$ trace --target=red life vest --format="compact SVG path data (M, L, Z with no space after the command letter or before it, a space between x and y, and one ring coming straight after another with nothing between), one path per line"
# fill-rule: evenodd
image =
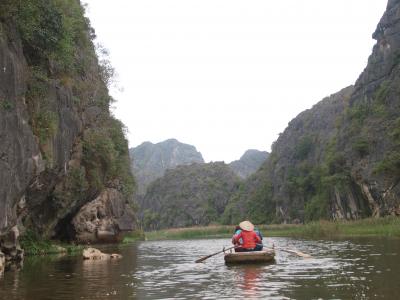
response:
M246 231L242 230L239 234L234 236L233 238L236 243L239 243L240 239L242 239L241 247L248 249L252 249L255 248L257 243L261 243L261 240L259 236L253 231Z

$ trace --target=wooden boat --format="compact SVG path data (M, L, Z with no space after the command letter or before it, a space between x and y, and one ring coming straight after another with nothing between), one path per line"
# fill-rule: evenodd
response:
M275 252L273 249L265 249L261 251L243 252L225 252L224 259L226 264L254 263L260 263L271 262L274 260Z

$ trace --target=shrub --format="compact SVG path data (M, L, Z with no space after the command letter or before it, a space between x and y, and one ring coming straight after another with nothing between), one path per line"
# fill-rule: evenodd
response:
M386 102L387 95L389 94L390 89L389 87L390 81L383 81L379 87L376 91L374 95L374 97L375 101L382 104Z
M54 1L36 0L36 1L29 0L25 1L18 1L16 15L17 25L23 41L25 48L28 48L28 53L32 55L31 58L36 58L35 56L43 57L48 55L52 52L56 50L63 37L63 25L62 14L55 5Z
M383 160L377 163L374 169L374 173L379 174L381 173L398 177L399 175L400 177L400 152L398 151L394 151L390 153L383 159Z
M40 144L45 144L48 139L55 135L57 131L58 121L58 115L55 113L51 111L44 110L36 113L34 117L35 121L34 129L35 133L39 138Z
M306 158L313 148L313 140L311 136L305 136L301 138L295 147L294 152L294 158L299 160L303 160Z
M6 100L1 100L0 103L1 110L2 108L4 111L8 111L12 110L14 106L10 101Z
M328 203L329 199L327 194L325 193L320 193L312 197L313 198L305 204L305 219L306 221L310 221L324 219L328 218Z
M369 142L365 139L361 137L354 142L352 146L353 150L357 152L361 157L363 157L369 153Z
M64 181L64 185L62 190L55 190L54 197L62 202L61 203L65 202L69 203L81 201L85 198L88 187L88 183L86 179L86 173L84 167L74 167L69 169Z
M92 188L100 187L102 183L111 184L118 188L121 192L127 196L132 194L135 186L134 180L130 170L128 147L126 139L122 130L122 122L110 117L104 120L103 127L97 128L92 128L86 131L83 143L83 163L87 166L89 181Z

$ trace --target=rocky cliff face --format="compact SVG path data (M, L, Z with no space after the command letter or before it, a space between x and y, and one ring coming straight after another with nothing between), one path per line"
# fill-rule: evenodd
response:
M400 215L400 126L400 101L399 97L400 53L400 0L391 0L373 36L377 41L367 66L353 87L349 87L319 103L311 109L302 113L292 121L274 145L271 155L268 160L256 174L247 181L241 192L232 199L224 215L226 222L236 221L236 218L250 215L259 222L293 222L323 218L342 219L355 219L370 216Z
M245 152L240 159L232 162L229 165L238 176L244 179L248 177L252 174L256 172L265 161L268 157L269 153L268 152L251 149Z
M239 177L224 163L218 162L217 163L201 164L194 164L186 166L179 166L175 169L166 171L165 175L155 181L148 187L147 192L142 201L141 206L143 213L143 223L146 229L155 229L169 227L182 227L196 225L207 225L212 222L217 221L223 212L228 201L231 196L238 188L240 181Z
M132 167L137 183L137 192L141 195L145 193L147 186L156 179L162 177L167 169L173 169L180 165L187 165L193 163L203 163L204 161L201 153L197 151L195 147L190 145L181 143L173 138L156 144L148 142L142 144L135 148L130 149L130 154L132 163Z
M78 0L49 1L19 1L4 0L0 5L0 179L0 247L4 250L10 232L16 228L23 234L28 230L34 231L47 238L75 238L75 225L71 221L84 205L94 200L106 189L115 190L115 198L109 200L123 202L128 211L129 195L132 191L133 180L128 167L129 161L127 144L119 122L110 115L108 108L111 99L106 85L107 69L98 63L91 37L93 30L83 15L83 10ZM132 229L133 220L129 220L130 225Z

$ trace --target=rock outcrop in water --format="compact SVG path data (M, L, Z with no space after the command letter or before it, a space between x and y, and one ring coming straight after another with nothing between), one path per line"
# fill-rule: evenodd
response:
M95 248L87 248L83 250L83 254L82 255L84 260L102 260L117 259L121 259L122 257L122 255L118 254L108 254L104 253L99 250Z
M128 231L134 227L133 221L134 219L134 215L130 214L130 210L126 211L126 203L122 194L115 189L106 189L94 200L84 205L75 216L72 221L73 228L75 232L75 237L78 242L83 243L108 242L118 242L122 240L121 232Z
M130 149L130 153L133 173L134 172L137 184L137 191L140 195L144 194L148 185L158 178L162 177L167 169L173 169L180 165L188 165L194 163L204 163L201 153L197 151L195 147L187 144L181 143L175 139L171 139L155 144L148 142L143 143L136 147Z
M292 121L276 142L268 160L255 175L251 176L238 194L233 197L224 214L225 222L234 222L244 216L251 216L255 222L297 222L322 218L341 219L356 219L371 216L400 215L400 89L400 0L390 0L385 13L378 25L373 37L377 40L367 66L353 87L349 87L317 104L313 108L302 113Z
M20 228L22 235L26 230L38 232L43 238L76 238L71 221L86 204L96 200L105 191L111 191L119 197L108 201L118 201L119 209L125 211L117 216L107 214L101 218L118 228L118 220L132 215L128 203L133 187L133 180L129 168L128 146L122 130L122 124L110 115L109 106L111 101L106 84L112 72L107 64L99 64L92 41L94 34L78 0L47 1L41 0L29 0L25 1L1 0L0 7L0 180L0 246L2 250L9 244L9 233ZM19 248L16 244L7 259L19 259Z

